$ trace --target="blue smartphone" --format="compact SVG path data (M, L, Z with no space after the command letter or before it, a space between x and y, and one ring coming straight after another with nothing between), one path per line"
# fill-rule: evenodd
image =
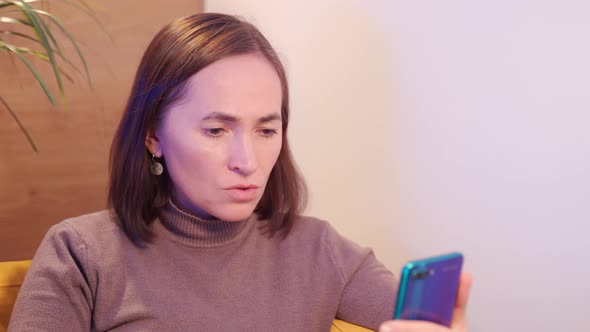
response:
M409 262L402 269L393 319L425 320L449 327L451 323L453 311L456 299L463 262L463 255L459 253L452 253Z

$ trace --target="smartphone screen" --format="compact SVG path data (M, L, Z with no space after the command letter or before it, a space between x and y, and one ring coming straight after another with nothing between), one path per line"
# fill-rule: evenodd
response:
M394 315L393 319L425 320L446 326L450 326L458 288L460 275L463 263L463 255L459 253L453 253L409 262L402 269Z

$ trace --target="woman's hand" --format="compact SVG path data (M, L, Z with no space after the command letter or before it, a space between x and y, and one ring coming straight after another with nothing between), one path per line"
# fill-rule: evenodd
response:
M453 316L450 328L426 321L404 320L397 320L387 321L381 324L378 332L467 332L467 326L466 309L470 290L472 282L472 275L463 271L460 278L460 282L455 307L453 312Z

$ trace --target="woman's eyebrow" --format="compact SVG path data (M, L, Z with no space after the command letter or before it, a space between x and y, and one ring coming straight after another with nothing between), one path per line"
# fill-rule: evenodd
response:
M236 123L240 121L240 119L230 114L222 112L215 111L206 115L201 121L214 120L218 120L223 122L232 123ZM262 117L258 119L257 123L259 124L266 123L277 120L280 121L282 120L280 113L273 113Z
M262 117L258 120L259 125L260 124L269 122L277 120L278 121L282 121L281 115L278 113L272 113L272 114Z
M213 120L217 120L225 122L232 123L238 122L238 118L232 115L226 113L214 111L208 114L203 118L202 117L202 121Z

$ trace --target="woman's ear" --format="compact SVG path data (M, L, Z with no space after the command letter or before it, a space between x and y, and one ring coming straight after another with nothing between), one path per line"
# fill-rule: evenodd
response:
M147 132L145 140L145 145L147 149L150 153L156 157L161 157L162 155L160 143L155 129L154 128L150 128Z

